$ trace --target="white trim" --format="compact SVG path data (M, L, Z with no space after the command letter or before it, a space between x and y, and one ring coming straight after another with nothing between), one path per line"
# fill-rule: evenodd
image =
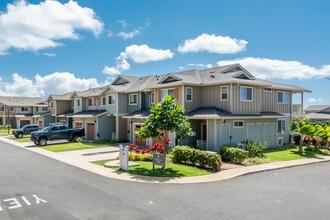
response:
M160 84L164 82L165 80L166 82L166 78L167 80L170 76L171 77L175 79L177 80L175 81L181 81L182 79L174 75L171 74L167 76L162 79L158 84Z
M95 106L96 106L94 102L94 98L88 98L88 105L87 103L88 107ZM89 100L92 100L92 103L90 104Z
M288 104L288 92L278 91L277 92L277 98L276 96L277 100L277 103L280 104ZM285 92L286 96L286 102L281 102L278 101L278 94L281 93L282 93L282 101L283 101L283 95Z
M136 105L138 104L138 97L139 99L138 94L139 93L131 93L133 94L129 94L129 98L128 102L129 100L129 105ZM137 102L135 103L131 104L130 99L131 95L132 96L135 95L137 96L136 100Z
M106 105L111 105L112 106L116 104L117 97L116 96L117 93L113 94L112 92L112 94L108 94L106 100L107 101ZM115 98L115 100L113 104L109 104L110 97L111 97L114 96Z
M253 102L253 87L247 86L240 86L239 93L240 91L240 101L247 102ZM242 95L241 97L242 94L241 89L243 88L251 88L251 100L242 100Z
M165 96L168 96L168 90L174 90L174 98L175 96L175 87L171 88L173 87L169 88L163 89L160 89L161 93L161 98L160 102L164 101L162 99L162 91L166 90L167 91L167 95Z
M193 87L186 87L186 101L189 102L193 102ZM188 94L187 90L190 89L191 89L191 100L188 100L187 96Z
M233 128L244 128L244 120L233 120ZM243 124L243 126L235 126L235 122L242 122Z
M228 85L224 86L220 86L220 101L228 101L228 92L229 88L228 90ZM226 88L225 87L227 88L227 98L225 99L222 98L222 94L223 96L222 92L222 88Z
M155 104L155 92L151 92L150 97L150 104ZM153 96L153 102L152 99L152 94Z
M233 95L232 96L233 92L233 87L231 83L230 85L230 98L229 96L230 100L230 111L232 114L233 110L233 97L232 99Z
M286 134L286 129L287 131L286 126L286 120L284 119L278 119L277 122L277 133L281 135ZM281 132L279 133L280 128L278 126L278 122L280 121L284 121L284 132L283 133Z

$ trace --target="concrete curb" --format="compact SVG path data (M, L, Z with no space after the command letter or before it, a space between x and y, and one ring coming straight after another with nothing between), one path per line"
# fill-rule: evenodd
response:
M72 159L59 154L42 149L38 147L32 147L36 145L29 143L20 143L0 136L0 140L18 147L41 154L48 157L68 164L112 179L136 182L151 183L164 183L179 184L198 183L202 183L218 181L225 180L240 176L268 171L276 170L300 166L321 163L330 161L330 156L325 156L313 158L300 159L296 160L276 162L256 165L252 166L242 167L230 169L207 175L190 177L151 177L136 175L129 174L124 172L116 171L112 169L103 167L89 162L77 160Z

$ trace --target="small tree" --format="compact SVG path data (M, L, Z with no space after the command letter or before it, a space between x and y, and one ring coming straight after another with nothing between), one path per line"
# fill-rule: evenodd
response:
M318 124L314 125L315 130L313 135L316 141L316 145L315 150L319 150L320 144L321 142L327 134L326 130L321 126L321 125Z
M315 129L312 125L308 124L305 124L303 121L299 120L300 121L295 121L291 122L290 126L290 130L292 134L295 133L299 133L300 137L299 152L302 153L303 153L303 143L307 135L313 135L315 131Z
M165 137L164 153L166 157L167 143L168 145L167 136L166 132L177 132L177 140L184 140L186 135L193 136L196 134L192 130L188 118L184 116L184 110L182 105L176 103L175 97L170 96L166 96L164 101L155 105L151 105L151 113L149 117L142 127L140 131L136 131L135 134L138 138L144 140L150 138L157 138L161 139L161 137Z

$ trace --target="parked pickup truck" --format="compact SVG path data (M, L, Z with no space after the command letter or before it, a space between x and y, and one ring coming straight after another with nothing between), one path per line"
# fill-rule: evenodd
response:
M61 140L66 139L70 141L74 141L76 142L80 139L78 138L85 136L85 133L83 128L78 128L70 129L66 126L62 125L56 125L52 126L47 127L42 131L31 132L31 141L33 141L36 145L45 146L46 146L48 141L55 140Z
M13 135L17 138L23 138L23 135L26 135L39 130L39 126L37 125L26 125L24 126L20 129L14 129L12 132Z

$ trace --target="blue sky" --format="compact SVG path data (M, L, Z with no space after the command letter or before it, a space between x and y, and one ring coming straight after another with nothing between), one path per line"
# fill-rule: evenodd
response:
M206 68L207 64L214 65L239 62L253 74L269 80L297 85L312 90L312 94L305 94L305 106L311 104L330 104L330 97L326 94L329 90L330 80L324 79L330 75L330 16L329 11L330 5L329 1L182 1L98 1L88 0L71 2L71 7L67 1L11 1L1 0L0 5L0 58L0 95L40 95L45 97L50 93L59 93L101 85L110 81L117 74L140 75L159 74L196 68ZM195 66L187 64L204 64L204 67ZM117 64L124 64L116 69ZM7 9L8 3L12 11ZM185 49L180 50L179 46ZM55 7L51 6L55 2Z

